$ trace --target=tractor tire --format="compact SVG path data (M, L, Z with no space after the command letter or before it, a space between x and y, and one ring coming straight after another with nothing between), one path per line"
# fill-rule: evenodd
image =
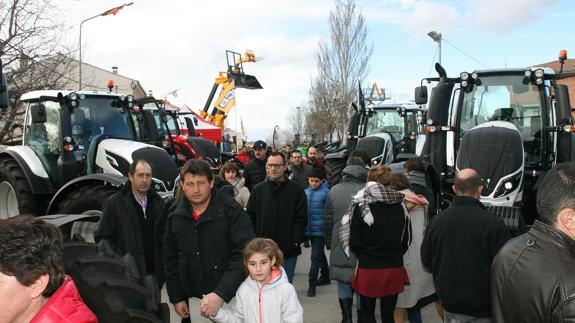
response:
M101 214L105 201L113 194L117 192L117 188L107 185L96 185L92 186L84 186L70 193L63 202L61 202L58 208L58 213L65 214L82 214L89 213L94 214L99 212Z
M346 165L346 161L343 159L325 159L326 174L330 188L337 184L342 180L342 176L343 170Z
M40 215L32 192L24 173L16 161L10 158L0 159L0 219L4 219L21 214L27 214Z

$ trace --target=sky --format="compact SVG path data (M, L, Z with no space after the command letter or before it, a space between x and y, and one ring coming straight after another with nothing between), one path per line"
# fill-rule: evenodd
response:
M134 5L125 8L116 15L102 16L85 23L82 29L82 61L107 69L117 65L119 74L138 80L158 98L177 89L177 97L167 96L168 100L178 106L187 105L198 112L203 108L218 72L227 69L225 50L240 52L251 49L261 60L243 65L245 72L257 77L263 86L262 90L237 89L236 94L237 105L226 121L226 126L235 130L242 120L249 141L263 139L272 132L276 125L283 129L290 128L287 114L308 101L310 82L316 74L316 55L319 49L318 41L329 39L328 15L334 6L331 0L252 0L248 1L134 0ZM575 0L469 0L447 1L393 0L357 0L358 7L365 18L368 30L368 44L374 45L369 72L362 86L369 87L374 81L391 96L391 102L406 102L412 99L414 88L420 84L422 78L436 75L432 67L438 59L438 44L426 35L434 29L443 36L441 61L450 76L456 76L463 71L490 68L523 67L556 60L560 49L570 50L575 56ZM58 0L62 17L69 26L69 41L77 44L80 21L122 4L121 0Z

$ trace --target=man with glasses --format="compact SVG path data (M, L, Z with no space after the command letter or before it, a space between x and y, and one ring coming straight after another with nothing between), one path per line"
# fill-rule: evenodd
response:
M243 175L245 180L245 185L251 192L255 185L265 180L266 176L266 167L265 169L266 160L267 146L265 142L261 140L259 140L254 143L253 148L255 158L247 163L244 169Z
M300 244L305 240L305 229L308 220L307 205L307 200L304 190L297 184L287 178L285 172L287 168L285 156L279 152L274 152L269 155L266 164L267 179L254 187L247 205L247 211L249 215L257 237L271 238L278 244L283 253L285 258L283 266L290 282L293 282L293 277L297 261L297 257L301 252Z

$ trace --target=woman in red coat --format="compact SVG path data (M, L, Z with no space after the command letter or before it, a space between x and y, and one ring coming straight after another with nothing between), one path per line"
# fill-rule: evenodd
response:
M54 323L58 322L83 323L97 323L97 318L83 302L70 276L65 276L62 257L63 249L63 243L60 231L54 226L32 216L18 216L4 220L0 220L0 323Z

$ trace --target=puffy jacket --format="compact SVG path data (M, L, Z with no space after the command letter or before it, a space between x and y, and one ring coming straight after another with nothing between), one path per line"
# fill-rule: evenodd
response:
M330 257L330 278L343 283L351 283L354 275L357 263L357 259L353 254L348 258L341 246L341 242L338 236L341 226L341 220L351 203L352 197L360 190L365 187L367 180L367 172L366 168L356 165L351 165L344 168L342 182L332 187L326 200L324 214L326 247L331 250Z
M324 180L320 186L315 190L310 187L304 190L307 197L308 215L308 224L306 228L306 236L311 237L324 237L324 210L325 202L327 198L329 191L328 183Z
M303 323L303 309L298 299L294 286L289 283L285 271L281 267L281 271L274 268L272 275L272 280L261 288L251 277L247 277L238 290L236 294L236 303L234 309L220 309L215 317L210 318L217 323L242 323L246 322L255 323L264 323L268 322L281 323Z
M575 267L575 241L567 235L553 227L538 221L532 227L527 233L508 242L500 251L495 258L491 271L491 296L492 318L494 322L575 322L575 275L573 271Z
M63 284L48 300L30 322L31 323L97 323L98 321L94 314L84 303L71 277L70 276L66 276Z
M266 159L261 160L256 158L257 159L253 159L246 164L243 173L245 180L245 185L251 192L257 183L258 184L266 179L266 171L265 167L266 163Z
M192 297L201 298L203 294L214 292L228 303L245 277L242 252L248 241L252 239L254 235L246 212L234 199L230 194L213 189L208 207L196 222L192 216L193 212L190 202L185 198L178 199L169 214L166 227L165 242L166 284L170 302L174 304Z
M307 224L308 217L307 210L307 199L304 191L294 182L285 178L281 181L271 181L267 180L255 186L250 196L247 207L247 211L250 217L256 236L270 238L274 240L279 246L286 258L293 257L302 253L299 244L303 242L305 238L305 228Z

